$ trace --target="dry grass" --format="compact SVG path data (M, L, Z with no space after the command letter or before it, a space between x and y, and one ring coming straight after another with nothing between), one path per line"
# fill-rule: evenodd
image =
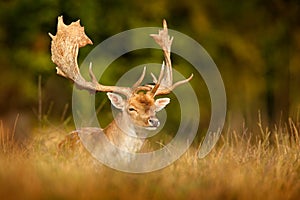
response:
M1 199L252 199L300 199L300 150L299 135L300 125L290 120L287 124L276 127L272 131L265 127L259 121L260 133L252 134L246 132L240 133L229 131L223 135L216 148L206 157L200 160L195 156L195 152L192 148L179 160L170 166L159 171L146 174L127 174L110 169L93 160L82 148L76 151L58 151L57 145L67 131L48 128L37 130L34 137L23 147L18 147L14 142L12 131L4 129L1 122L0 127L1 142L0 151L0 193Z

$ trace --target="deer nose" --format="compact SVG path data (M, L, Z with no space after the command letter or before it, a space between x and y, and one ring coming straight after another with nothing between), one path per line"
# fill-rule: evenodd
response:
M148 121L149 125L153 127L158 127L160 124L159 120L157 118L151 117L150 117Z

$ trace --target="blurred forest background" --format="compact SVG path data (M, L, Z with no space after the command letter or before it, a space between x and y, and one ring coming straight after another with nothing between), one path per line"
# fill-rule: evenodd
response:
M57 16L64 15L64 21L68 24L78 19L85 28L87 34L93 41L95 45L86 47L80 50L79 63L83 60L88 53L100 42L113 35L129 29L143 27L160 27L163 18L167 19L170 28L186 34L196 40L205 48L217 65L223 78L227 94L228 106L227 121L230 127L237 128L242 126L251 127L257 123L257 115L260 110L266 122L271 126L280 120L285 121L289 116L298 117L300 105L300 0L280 0L266 1L256 0L242 1L232 0L226 1L218 0L214 1L206 0L202 1L188 0L176 2L171 0L143 1L139 0L93 0L77 1L55 0L5 0L0 2L0 64L1 68L0 79L0 119L13 122L19 112L19 123L20 129L26 132L40 120L46 117L54 121L63 121L71 115L72 84L65 79L56 75L55 67L50 58L50 39L48 32L55 34L56 30ZM198 84L197 78L191 82L194 88L202 87L198 90L204 94L198 94L201 108L201 119L205 125L209 120L209 96L205 90L205 84ZM134 58L136 63L144 63L146 55ZM129 67L132 57L127 57L123 62ZM38 95L39 79L41 84L42 96ZM117 70L111 69L110 77L114 77ZM39 99L42 103L42 109L39 114ZM161 62L161 54L155 61ZM188 71L183 74L190 75ZM103 84L115 84L109 82Z

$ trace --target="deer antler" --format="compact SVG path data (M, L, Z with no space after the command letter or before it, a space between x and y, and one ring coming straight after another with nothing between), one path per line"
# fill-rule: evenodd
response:
M168 35L168 30L166 20L163 20L163 30L159 30L159 34L150 34L151 38L152 36L156 42L162 49L164 54L165 62L165 63L163 62L160 74L158 80L157 80L155 76L151 73L153 80L156 84L154 88L153 87L152 92L155 97L157 95L168 94L174 89L178 86L183 84L191 80L193 76L193 74L187 79L180 81L177 82L173 84L172 65L170 57L171 49L173 38Z
M113 92L122 94L128 97L141 90L150 91L153 96L170 93L176 87L189 81L193 76L193 74L186 80L179 81L173 84L172 69L171 59L170 58L171 46L173 39L168 34L167 24L165 20L163 22L163 30L160 30L158 34L150 34L161 47L163 49L166 65L163 63L158 80L151 74L156 85L154 87L151 85L140 86L144 78L146 69L145 67L140 77L135 84L131 87L108 86L99 84L92 70L92 63L89 67L89 73L91 81L85 80L80 73L77 61L78 52L80 47L83 47L88 44L92 44L92 42L84 32L84 28L80 24L80 20L73 22L69 25L64 24L62 16L58 17L57 33L54 37L50 32L49 34L52 39L51 46L51 59L57 66L57 74L72 80L79 88L97 92Z
M84 28L80 24L80 20L73 22L69 25L65 25L63 21L63 16L58 17L57 33L54 37L50 32L49 34L52 39L51 46L52 61L57 65L57 74L72 80L79 88L86 89L91 91L100 92L114 92L122 94L128 97L130 96L133 90L137 88L142 81L145 75L145 68L141 76L135 84L133 88L126 87L110 86L106 86L99 83L96 78L92 71L92 64L90 64L89 70L89 74L91 78L91 81L86 81L81 75L79 71L77 60L78 52L80 47L83 47L88 44L92 44L92 42L84 32ZM149 90L149 86L143 89Z

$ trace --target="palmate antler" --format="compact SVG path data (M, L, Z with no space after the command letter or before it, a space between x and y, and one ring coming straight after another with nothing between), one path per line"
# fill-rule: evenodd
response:
M83 47L88 44L92 44L92 42L86 35L84 31L84 27L80 26L80 22L79 20L68 25L64 24L62 16L58 17L57 34L54 36L49 34L52 39L51 46L52 61L57 65L56 69L58 74L72 80L78 86L83 89L86 89L91 91L114 92L122 94L129 96L132 89L126 87L108 86L103 85L99 83L92 72L91 65L89 70L92 81L86 81L81 75L79 71L77 60L78 52L80 47Z
M158 80L156 78L151 72L151 74L156 85L153 90L154 90L155 95L169 94L170 92L178 86L183 84L191 80L193 76L193 74L187 79L180 81L177 82L173 84L172 65L170 57L171 51L171 46L173 41L173 37L168 36L168 30L166 20L163 20L163 30L159 30L159 34L152 34L149 36L153 37L156 42L162 49L164 54L165 62L166 63L163 62L161 71Z
M159 30L159 34L151 34L155 41L160 45L163 50L166 64L166 68L163 62L158 81L152 73L152 75L156 86L150 85L140 86L144 78L146 69L144 68L143 72L135 84L131 87L107 86L99 83L92 71L92 66L90 63L89 74L91 78L91 81L85 80L80 73L78 66L77 59L79 48L92 43L92 42L84 32L84 27L81 26L79 20L68 25L64 24L62 16L58 17L57 34L54 36L49 34L52 39L51 46L52 61L57 65L57 74L72 80L78 86L83 89L96 92L113 92L125 95L125 96L129 97L134 93L143 90L150 92L153 96L170 93L174 88L191 80L192 74L188 79L177 82L173 84L171 59L170 58L171 46L173 38L168 35L167 25L165 19L163 22L163 30Z

